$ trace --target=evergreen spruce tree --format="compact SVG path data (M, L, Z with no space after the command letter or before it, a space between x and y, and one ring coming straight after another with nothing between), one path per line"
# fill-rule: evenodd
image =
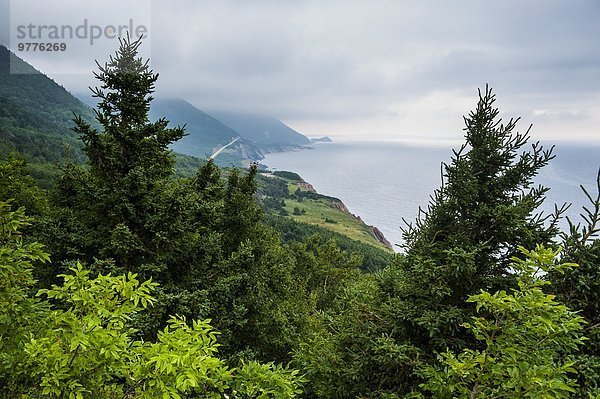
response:
M547 244L557 234L556 219L561 210L547 218L535 212L544 199L547 189L533 184L532 179L554 156L536 142L529 151L525 147L529 139L529 132L519 133L515 131L518 119L502 124L492 91L488 87L480 94L476 109L465 118L465 143L454 155L450 164L444 165L442 186L433 194L429 207L413 225L409 225L404 232L406 255L397 257L391 266L350 288L331 306L335 313L326 315L322 320L326 330L313 336L296 355L296 359L312 382L311 390L322 396L342 398L361 397L401 397L416 389L420 381L418 370L435 361L435 353L478 347L475 337L462 326L475 312L475 307L467 299L483 290L490 292L517 286L510 268L511 257L520 255L519 246L533 248L538 244Z
M120 41L120 48L103 66L98 63L99 71L94 75L102 84L91 91L100 101L95 112L102 131L97 130L81 118L77 117L75 132L79 134L84 143L84 149L89 161L89 173L86 190L80 190L80 201L89 207L88 222L93 224L102 237L112 237L115 244L106 249L105 254L119 255L117 261L126 268L131 268L149 259L160 247L155 239L157 232L149 223L157 207L156 201L168 178L172 176L174 160L167 146L185 135L182 128L168 128L165 118L154 122L149 121L148 113L158 75L149 68L148 61L144 61L137 55L141 40L132 41L128 38Z
M510 269L511 259L519 254L518 247L532 248L539 244L548 244L558 233L556 222L560 213L544 216L536 210L543 201L548 188L534 185L533 178L553 158L552 149L546 150L537 141L528 152L525 147L529 139L529 128L524 134L515 131L518 119L512 119L505 124L498 118L499 110L494 106L495 96L487 86L484 93L480 93L477 108L465 118L465 143L453 156L450 164L444 166L444 180L441 187L435 191L428 208L415 223L404 230L406 257L400 266L408 282L402 295L414 304L411 324L418 336L431 336L433 347L438 349L456 344L462 347L463 334L459 325L472 310L462 311L466 299L484 289L492 292L512 286L515 280Z
M224 199L224 215L221 227L223 231L224 244L226 249L231 251L236 249L245 240L249 239L259 221L262 212L255 199L257 166L252 164L247 174L241 177L236 169L232 170L228 177L226 193Z
M64 168L54 198L55 211L44 223L37 238L55 254L51 263L38 273L44 287L57 282L56 275L67 270L76 260L89 264L93 272L118 274L132 272L161 284L156 293L156 305L148 312L135 316L133 323L144 340L154 340L157 332L165 327L170 315L177 314L190 320L210 318L221 334L221 351L229 357L245 352L267 360L288 360L291 347L297 343L289 331L306 322L294 313L282 312L280 305L296 295L292 290L294 257L281 243L279 235L261 222L261 211L255 200L257 168L253 166L246 172L233 168L226 178L211 159L201 166L194 177L175 179L172 172L174 162L167 146L185 133L182 128L170 129L166 120L149 121L148 112L157 77L137 55L140 43L125 39L117 52L96 74L102 85L92 91L100 100L96 114L101 129L96 129L81 119L76 119L76 132L81 136L89 162L87 169L68 163Z
M103 126L103 131L99 132L80 118L77 118L75 131L81 135L93 174L103 185L131 185L131 175L143 174L150 182L172 176L173 158L167 146L184 136L183 128L167 128L168 122L164 118L150 124L148 115L158 75L149 68L148 61L138 57L138 50L141 43L141 38L133 42L128 38L120 41L121 45L115 55L103 66L98 63L99 72L94 72L95 77L101 82L101 86L91 90L94 96L100 100L95 112L98 122Z

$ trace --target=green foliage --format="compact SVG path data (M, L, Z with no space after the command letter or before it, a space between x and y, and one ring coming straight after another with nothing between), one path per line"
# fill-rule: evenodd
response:
M303 180L297 173L286 171L273 171L272 174L279 177L290 180L295 181L302 182Z
M216 357L218 346L215 333L210 326L207 321L194 321L191 326L186 323L185 319L178 317L172 317L163 331L159 332L157 342L141 346L133 351L133 355L142 361L136 363L127 377L135 391L145 392L141 397L159 397L167 393L169 397L176 398L183 394L193 394L218 398L227 390L228 384L233 377L231 371L227 369L223 361Z
M302 390L300 389L301 383L305 382L303 378L298 375L298 371L270 363L264 364L254 361L242 362L242 366L236 369L236 377L233 383L233 393L231 397L236 398L253 398L266 399L270 398L285 399L293 398L301 394Z
M47 314L42 331L31 336L24 346L24 350L28 358L23 368L28 371L27 377L38 381L42 396L57 397L67 394L71 397L82 397L91 395L107 396L120 390L115 377L126 372L128 367L125 358L129 353L132 342L127 322L135 312L153 302L150 292L154 284L148 282L140 284L134 275L115 277L99 275L96 279L91 280L88 273L79 263L71 274L60 276L65 280L61 286L54 286L48 290L40 290L38 295L43 295L60 305Z
M309 381L307 391L313 393L316 397L339 398L372 397L395 397L394 394L409 391L415 382L414 367L418 364L422 354L420 349L411 343L397 339L398 318L402 317L401 309L381 305L382 282L393 277L394 282L398 280L397 269L387 269L376 273L361 276L348 285L335 299L329 308L316 318L316 327L294 355L296 367L305 372Z
M40 215L48 212L48 200L45 192L37 186L35 180L31 175L27 167L27 162L23 157L16 153L12 153L4 160L0 160L0 201L5 201L12 199L12 208L17 209L23 206L30 215Z
M11 212L7 204L0 201L0 337L0 394L8 397L101 398L127 397L136 398L226 397L247 398L293 398L300 394L302 380L296 371L271 364L245 363L239 369L230 369L217 355L217 335L206 321L195 321L188 325L183 317L172 317L153 343L133 339L130 323L135 314L155 302L152 292L158 284L148 281L140 283L135 274L119 276L99 275L95 278L79 264L63 277L63 284L38 291L37 298L32 295L32 262L47 262L49 258L38 243L23 245L19 229L28 223L22 210Z
M33 329L32 325L36 325L44 316L44 307L40 305L39 301L31 295L35 281L32 274L33 264L40 262L46 262L50 259L38 243L24 243L20 230L30 224L30 219L26 217L22 208L12 212L9 203L0 201L0 385L9 388L13 385L12 381L13 375L23 373L22 365L25 360L24 349L24 343Z
M596 192L594 197L582 186L583 193L589 201L589 205L583 208L582 218L585 224L576 224L569 220L569 232L562 234L563 245L565 249L563 256L564 260L579 264L578 268L568 270L564 273L549 273L549 279L560 300L565 302L568 306L580 312L587 322L586 335L589 339L578 358L577 364L579 388L578 395L585 398L588 392L596 396L600 395L600 315L597 311L600 307L600 243L597 239L600 225L600 172L596 181Z
M556 301L554 295L544 293L542 287L548 283L540 278L540 273L556 272L562 273L577 265L568 263L555 264L554 260L560 252L538 247L533 251L521 250L527 259L514 258L512 266L517 276L519 289L509 293L503 290L492 294L482 290L480 294L471 296L467 302L475 303L477 311L485 315L473 318L466 326L485 347L481 349L467 349L459 354L445 352L439 356L440 366L427 368L422 372L427 381L422 388L436 398L569 398L575 391L576 381L568 375L576 372L572 355L584 343L582 338L584 319L564 305Z
M481 290L507 290L516 285L515 278L510 272L510 258L518 254L518 245L532 247L537 243L546 244L556 233L555 220L547 221L534 213L544 198L545 188L532 186L532 177L552 159L552 154L537 144L533 145L531 152L523 151L529 135L514 132L517 120L511 120L504 126L498 118L499 111L494 106L495 97L489 89L480 94L477 108L465 118L465 143L444 168L444 183L434 194L428 208L415 223L405 230L406 256L397 256L389 267L374 276L370 284L356 283L370 300L353 307L341 306L352 301L344 295L339 304L321 318L324 330L315 334L296 356L302 369L319 371L309 372L312 389L328 397L353 397L387 395L405 395L418 386L420 379L418 369L435 361L434 353L476 347L478 343L473 334L462 326L475 312L474 306L465 300Z
M294 255L296 267L294 273L296 282L301 288L301 292L304 292L306 296L303 300L313 304L318 312L328 309L349 283L358 278L361 274L358 269L361 259L359 255L346 252L340 249L333 240L323 244L320 237L315 235L308 238L302 242L288 244L289 249Z

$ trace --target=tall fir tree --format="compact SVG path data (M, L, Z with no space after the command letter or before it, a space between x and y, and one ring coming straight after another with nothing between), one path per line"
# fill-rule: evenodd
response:
M488 87L480 93L477 108L465 118L465 143L454 155L450 164L443 166L443 185L433 194L429 207L413 225L409 225L404 234L406 255L397 257L390 267L349 289L333 307L337 312L322 319L327 330L312 337L295 356L312 381L311 390L322 396L342 398L359 397L402 397L417 388L420 381L418 370L435 360L434 353L461 349L478 345L473 336L462 326L475 312L474 306L465 300L483 289L490 292L515 286L515 281L510 272L510 258L519 254L518 246L533 248L537 243L546 244L557 234L555 217L546 218L535 211L545 198L546 188L534 186L532 179L553 157L552 152L535 143L528 152L525 148L530 134L515 132L518 119L502 124L492 91Z
M172 176L173 158L167 146L184 136L184 128L167 128L168 122L163 118L150 124L148 115L156 82L159 75L154 73L149 66L149 60L144 61L138 54L141 38L132 42L129 38L120 40L121 45L114 56L110 56L109 61L102 66L98 63L99 72L94 72L95 77L101 82L101 86L92 89L93 96L100 100L95 112L98 121L104 129L101 133L80 118L76 119L76 131L82 138L93 174L104 184L130 184L127 178L136 173L143 173L151 181Z
M160 251L160 246L155 239L158 232L149 223L157 207L156 201L168 178L172 177L174 160L167 146L185 135L182 127L168 128L168 122L164 118L154 122L149 121L148 113L158 75L149 68L148 62L137 55L142 39L133 41L128 38L120 40L120 49L103 65L98 64L99 72L95 72L95 76L102 84L91 91L100 101L95 111L97 120L102 127L102 131L97 130L81 118L77 116L75 129L84 143L84 149L89 161L89 178L87 189L79 195L89 195L81 201L89 205L89 220L104 237L109 235L119 242L119 248L107 248L107 253L122 254L117 261L128 269L152 256L149 252Z
M547 226L543 223L549 219L536 211L543 201L548 188L534 185L533 179L544 166L553 158L552 149L546 150L536 141L528 152L525 147L529 139L529 129L524 133L515 132L518 119L512 119L505 124L498 118L499 110L494 106L495 96L487 86L485 92L480 94L476 110L465 117L465 142L459 150L455 151L450 164L444 166L444 180L441 187L435 191L428 208L416 222L404 230L405 246L407 256L434 258L441 264L447 257L444 252L454 248L462 248L473 253L477 267L472 273L476 280L466 279L468 271L461 273L454 282L453 291L460 295L459 286L469 290L469 285L483 287L489 284L494 285L494 279L505 275L512 257L519 253L517 247L550 241L558 232L554 218Z
M514 276L510 270L511 258L519 255L518 246L532 248L539 244L549 244L558 233L557 222L561 210L545 216L536 210L544 200L548 188L534 185L533 178L553 158L552 149L545 149L536 141L528 152L525 147L529 139L529 129L523 134L515 130L519 119L512 119L503 125L491 88L486 87L484 92L480 92L477 107L465 119L465 142L444 168L442 187L436 190L428 207L414 225L410 224L404 231L406 257L400 266L407 282L403 296L414 304L413 325L417 334L433 336L433 347L438 349L455 344L461 346L462 334L460 326L465 300L482 289L494 291L514 285Z

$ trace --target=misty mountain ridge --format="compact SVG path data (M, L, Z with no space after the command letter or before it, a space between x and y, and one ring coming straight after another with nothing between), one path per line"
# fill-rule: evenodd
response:
M154 121L160 118L165 118L170 122L170 126L185 126L187 135L171 146L173 150L180 153L201 158L206 158L231 142L237 140L220 153L216 159L220 164L228 164L237 158L247 161L257 161L262 159L265 153L275 152L301 148L311 144L311 140L274 117L262 115L231 111L214 111L204 112L182 98L157 97L150 103L150 119ZM89 95L77 94L80 99L94 108L97 100Z
M150 115L151 120L157 120L162 117L168 120L170 126L185 126L187 135L172 145L174 151L201 158L207 158L236 139L235 142L222 151L216 159L217 163L237 163L241 160L250 161L256 161L263 158L262 150L243 138L241 134L212 116L198 109L184 99L176 98L156 98L151 102Z
M240 133L242 137L268 152L284 150L290 147L306 146L311 143L310 139L285 124L281 121L273 117L264 115L224 110L209 110L208 112L224 123Z
M171 126L186 126L186 136L174 144L172 148L176 151L185 154L205 158L213 154L224 146L228 147L218 154L217 160L224 158L238 157L245 160L256 161L263 159L265 153L282 151L300 148L310 144L311 140L296 131L274 117L262 115L230 111L212 111L204 112L182 98L174 98L158 97L151 102L150 116L153 121L163 117L169 121Z
M59 163L68 155L73 159L80 162L84 161L83 144L72 130L74 115L78 115L99 128L92 109L97 105L98 100L89 94L72 94L59 84L13 53L5 47L0 45L0 157L15 151L22 153L34 164ZM217 117L202 111L182 98L155 98L150 105L150 119L154 121L160 118L168 119L171 126L185 125L187 135L170 147L176 152L204 159L218 152L216 162L223 165L242 165L263 159L265 153L297 148L310 144L310 140L273 117L238 113L220 110Z

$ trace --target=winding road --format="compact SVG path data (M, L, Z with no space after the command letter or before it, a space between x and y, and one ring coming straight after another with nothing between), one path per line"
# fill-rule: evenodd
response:
M208 159L213 159L217 156L225 149L240 139L242 137L236 137L236 138L224 146L216 150Z

